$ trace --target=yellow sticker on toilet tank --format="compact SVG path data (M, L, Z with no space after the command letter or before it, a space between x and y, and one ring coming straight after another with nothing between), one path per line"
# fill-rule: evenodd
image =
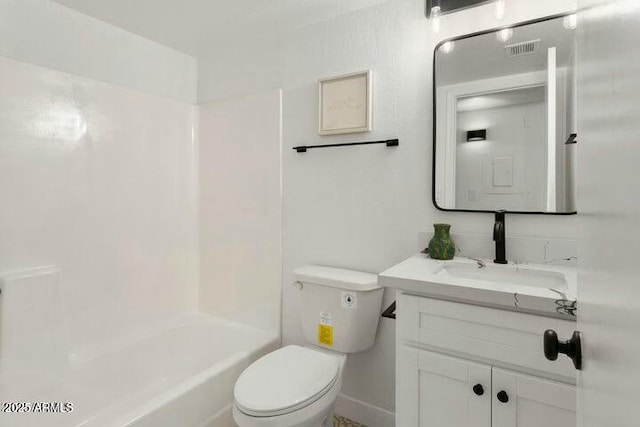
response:
M318 344L331 347L333 346L333 327L329 325L318 324Z

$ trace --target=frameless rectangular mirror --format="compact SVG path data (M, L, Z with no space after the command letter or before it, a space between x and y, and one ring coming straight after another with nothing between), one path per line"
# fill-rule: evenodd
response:
M575 214L576 132L575 15L562 15L452 39L439 44L434 51L434 131L433 202L441 210L491 212L499 210L515 213Z

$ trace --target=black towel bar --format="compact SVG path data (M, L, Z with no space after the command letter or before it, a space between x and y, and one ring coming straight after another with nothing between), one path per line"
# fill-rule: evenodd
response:
M395 315L396 305L396 301L395 301L380 315L383 317L392 319L396 319L396 313Z
M365 145L378 144L386 144L387 147L394 147L399 145L399 139L389 139L387 140L374 141L362 142L352 142L348 143L328 144L321 145L303 146L297 146L292 148L299 153L303 153L311 149L320 148L338 147L347 146Z

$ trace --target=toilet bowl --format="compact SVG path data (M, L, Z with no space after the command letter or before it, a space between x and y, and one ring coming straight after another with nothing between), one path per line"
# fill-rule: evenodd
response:
M273 352L255 362L239 377L234 390L234 402L233 415L236 423L241 427L332 427L333 409L342 385L342 374L346 359L345 354L331 354L319 348L313 348L291 345Z
M239 377L234 388L233 418L239 427L331 427L335 403L340 392L347 354L364 351L374 345L384 290L377 285L377 276L372 274L321 266L307 266L295 270L296 284L300 292L300 310L302 325L308 345L304 346L291 345L267 354L249 366Z

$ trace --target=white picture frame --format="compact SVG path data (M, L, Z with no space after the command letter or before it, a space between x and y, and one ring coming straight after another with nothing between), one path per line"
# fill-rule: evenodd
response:
M318 134L323 135L330 135L368 132L372 130L372 74L371 70L364 71L327 78L318 79L319 109Z

